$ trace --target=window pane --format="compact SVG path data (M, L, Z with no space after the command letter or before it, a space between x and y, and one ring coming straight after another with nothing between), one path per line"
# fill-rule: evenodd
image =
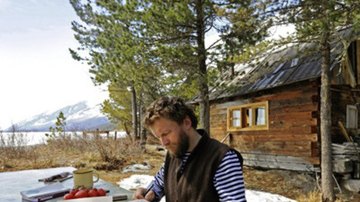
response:
M347 105L346 120L346 127L349 128L355 129L358 128L358 111L356 106L354 105Z
M265 117L265 107L259 107L255 109L255 118L256 122L255 125L264 125L266 124Z
M232 126L235 127L240 127L240 110L233 110L232 113Z
M233 119L232 122L232 126L235 127L240 127L240 119Z
M233 110L232 113L233 120L235 118L240 119L240 110Z

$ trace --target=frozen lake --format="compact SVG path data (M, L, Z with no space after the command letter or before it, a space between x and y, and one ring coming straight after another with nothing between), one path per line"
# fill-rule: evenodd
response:
M50 132L15 132L15 134L11 132L2 132L0 135L3 137L0 137L0 141L3 140L5 140L5 142L10 142L9 138L13 137L15 145L21 146L30 145L45 144L47 139L46 135L44 134L50 134ZM77 136L81 137L83 133L84 132L68 132L65 134L73 136L71 137ZM117 131L116 134L117 138L121 138L126 136L125 132L119 131ZM115 131L110 131L109 136L110 137L115 137ZM100 133L100 136L105 137L107 137L107 133ZM0 142L0 146L2 144L3 146L3 143Z

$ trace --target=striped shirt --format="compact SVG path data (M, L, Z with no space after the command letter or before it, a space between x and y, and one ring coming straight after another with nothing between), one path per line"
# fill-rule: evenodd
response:
M220 201L225 202L246 202L245 194L245 190L243 174L241 164L238 157L235 152L230 150L226 153L219 166L213 178L213 182L216 190L219 196ZM164 167L163 165L155 176L155 180L151 185L154 192L157 197L155 198L161 198L164 194ZM182 164L181 169L182 171L187 160L191 153L186 153L182 158Z

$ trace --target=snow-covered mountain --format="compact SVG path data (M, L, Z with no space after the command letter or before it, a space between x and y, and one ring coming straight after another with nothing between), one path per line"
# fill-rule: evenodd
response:
M93 130L98 129L103 130L107 129L112 130L112 125L105 115L101 114L100 109L100 104L93 106L89 106L85 100L76 104L68 106L52 112L45 112L34 116L28 119L15 124L18 130L25 131L49 131L50 126L54 127L57 118L60 112L64 112L63 113L66 119L66 131L74 131Z

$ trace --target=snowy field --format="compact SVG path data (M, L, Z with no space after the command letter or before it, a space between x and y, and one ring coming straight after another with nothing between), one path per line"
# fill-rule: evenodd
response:
M248 202L297 202L294 200L290 199L283 196L260 191L250 190L246 189L246 198ZM153 176L147 175L142 175L136 174L122 180L117 183L120 187L130 190L133 190L139 187L147 187L153 179ZM164 198L160 201L165 202Z

